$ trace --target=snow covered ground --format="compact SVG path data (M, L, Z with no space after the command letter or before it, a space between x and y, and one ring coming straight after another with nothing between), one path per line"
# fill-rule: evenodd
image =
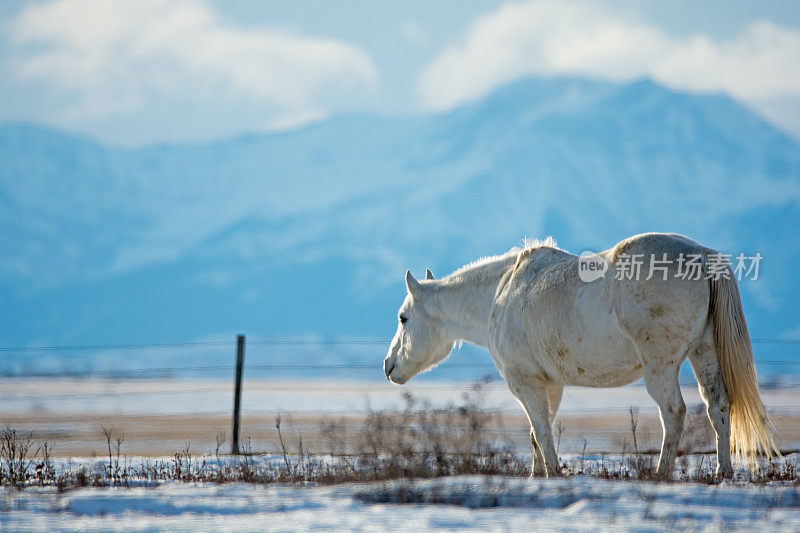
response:
M780 484L759 485L731 483L718 486L609 481L592 478L573 478L556 480L460 476L421 481L306 487L272 485L167 483L155 488L82 488L61 494L50 488L4 489L0 511L1 531L227 531L260 530L301 531L318 529L364 531L425 531L435 529L467 531L500 531L538 529L553 531L660 531L680 529L703 531L800 531L800 487ZM436 501L441 503L394 504L397 498L414 501Z
M696 483L665 483L614 481L582 476L554 480L482 476L458 476L433 479L315 486L163 482L147 485L133 481L133 487L84 487L60 493L53 487L2 488L0 494L0 531L227 531L280 530L426 531L436 529L466 531L513 531L535 529L554 531L662 531L679 529L705 531L800 531L800 487L797 483L775 482L760 484L738 481L713 486ZM228 429L232 391L228 380L93 380L0 378L2 417L22 432L33 431L35 439L46 439L56 446L55 470L76 472L83 465L92 473L103 469L105 444L99 426L113 426L125 437L122 462L133 465L178 451L191 441L193 451L213 461L213 440L218 431ZM275 413L296 413L286 419L287 437L292 438L305 417L363 412L367 400L374 409L401 409L406 390L439 406L458 403L471 385L461 382L424 382L405 388L377 382L248 380L245 385L245 436L253 435L255 447L274 450L274 435L267 433ZM614 437L629 433L628 407L638 407L643 422L650 421L652 441L661 440L655 408L642 386L613 389L567 389L559 416L566 428L560 455L569 463L582 459L569 451L579 450L583 437L590 440L589 450L620 451ZM765 403L778 421L779 440L787 447L797 446L797 388L768 388L762 391ZM529 446L524 416L501 382L487 385L484 407L508 413L507 428L522 448ZM699 403L696 387L684 388L687 405ZM307 447L317 435L303 426ZM610 461L614 457L593 455L586 461ZM648 428L642 423L639 443L641 447ZM256 461L281 460L264 455ZM796 471L799 455L791 456Z

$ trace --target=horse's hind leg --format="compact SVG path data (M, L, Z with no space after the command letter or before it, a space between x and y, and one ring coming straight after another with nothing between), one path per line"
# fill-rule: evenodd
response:
M716 476L729 477L733 474L730 455L730 406L726 388L722 376L715 348L712 329L710 325L706 329L699 344L689 352L689 358L699 385L700 393L707 408L707 414L716 435L716 443L717 459Z
M679 370L682 362L685 357L685 353L671 357L650 357L643 352L643 375L647 391L656 402L658 406L663 430L662 446L656 473L657 478L663 480L671 480L674 472L674 466L685 418L686 407L681 394L678 377Z

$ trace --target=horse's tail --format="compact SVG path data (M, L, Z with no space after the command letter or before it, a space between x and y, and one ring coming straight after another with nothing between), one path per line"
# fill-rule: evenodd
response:
M710 280L710 316L713 322L714 341L723 379L730 403L731 449L738 458L744 458L751 469L756 467L756 455L760 452L769 457L780 455L776 447L770 420L764 409L759 393L752 347L743 311L738 287L732 271L728 266L727 271L728 277L723 276Z

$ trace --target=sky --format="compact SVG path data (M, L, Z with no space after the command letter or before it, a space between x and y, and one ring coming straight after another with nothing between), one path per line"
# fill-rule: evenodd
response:
M254 0L5 0L0 3L0 119L34 122L93 137L112 145L133 146L164 142L199 142L252 132L284 130L344 113L420 113L446 110L481 97L507 82L526 76L579 75L622 81L648 76L679 91L725 92L800 139L800 9L796 1L577 1L533 0L517 2L461 0L376 2L369 0L265 2Z

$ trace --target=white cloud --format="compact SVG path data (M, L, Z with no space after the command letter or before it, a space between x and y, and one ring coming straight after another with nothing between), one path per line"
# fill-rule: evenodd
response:
M216 99L234 99L272 107L278 115L318 115L333 93L367 89L376 82L376 69L368 56L356 47L337 40L304 36L280 29L235 27L200 0L57 0L29 6L11 22L12 73L18 80L44 82L72 95L72 104L64 111L67 117L100 118L133 112L146 107L152 100L165 97L180 100L187 98L213 104Z
M655 26L598 3L543 1L506 4L476 21L460 43L448 47L423 69L416 86L424 102L432 108L445 109L483 95L499 85L527 74L579 74L618 80L647 75L669 86L682 89L726 92L752 104L782 97L800 98L800 32L782 28L767 22L754 22L731 39L715 40L703 34L682 38L669 35Z
M312 123L319 122L329 117L327 112L317 109L308 109L308 110L293 114L281 115L271 120L265 125L267 130L272 131L282 131L295 129L295 128Z

